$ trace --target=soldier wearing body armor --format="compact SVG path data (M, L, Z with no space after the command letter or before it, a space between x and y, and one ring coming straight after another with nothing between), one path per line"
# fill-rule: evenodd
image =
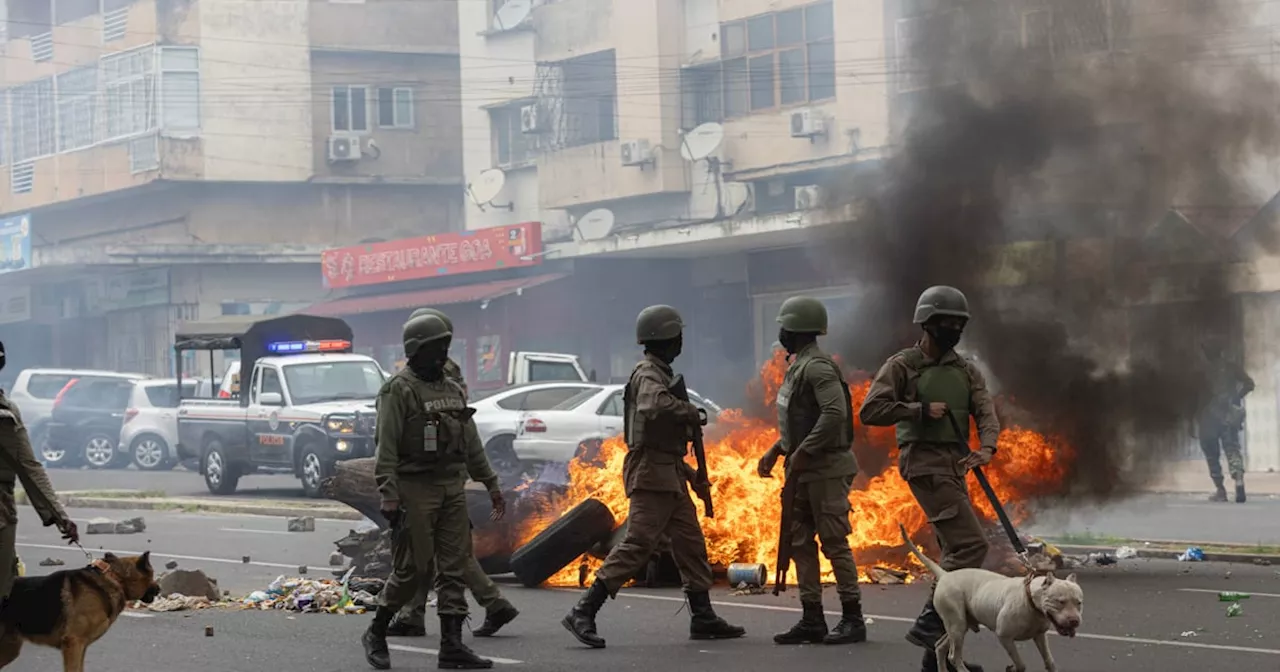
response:
M464 578L472 550L465 487L468 477L484 484L492 500L494 520L506 512L497 477L488 462L462 388L443 374L452 332L437 315L422 315L404 324L403 339L408 366L385 383L378 395L375 477L383 513L393 528L393 547L409 543L412 553L392 553L413 563L414 572L398 566L379 595L380 604L362 640L368 663L376 669L391 669L386 639L388 626L396 611L416 598L420 583L435 576L441 632L438 659L439 669L491 669L492 661L479 657L461 642L461 629L468 612Z
M779 456L787 456L784 465L788 479L795 479L796 493L792 504L790 537L804 615L789 631L774 636L776 644L790 645L806 643L845 644L866 641L867 633L861 606L857 567L847 538L851 534L849 492L859 468L852 450L853 436L851 397L838 365L818 347L817 336L827 334L828 314L822 302L808 297L792 297L783 303L777 320L780 325L779 341L792 359L776 398L780 439L759 462L758 474L769 478ZM834 629L829 632L823 612L819 544L823 553L831 562L842 607L842 617Z
M467 563L464 578L467 587L486 613L483 625L471 632L475 637L490 637L516 618L520 613L503 595L499 588L484 571L473 554ZM425 618L429 592L433 585L434 572L419 582L419 590L413 601L401 608L388 626L387 636L421 637L426 635ZM405 572L415 572L411 544L399 544L393 557L393 565ZM462 388L465 396L467 388L460 366L450 357L444 366L444 376ZM426 315L439 317L449 331L453 331L452 321L441 311L430 308L420 308L410 315L410 320Z
M59 503L55 492L42 464L36 459L18 407L0 391L0 602L7 598L17 575L16 534L18 521L15 494L16 481L21 480L30 502L37 512L44 526L55 525L69 543L79 543L78 527L69 519ZM4 368L6 358L3 343L0 343L0 369Z
M1230 475L1235 485L1235 501L1241 503L1246 501L1244 478L1245 467L1239 436L1245 417L1242 401L1255 387L1255 383L1240 366L1226 356L1224 342L1212 338L1201 345L1208 364L1208 400L1199 413L1195 424L1200 446L1208 464L1209 473L1215 486L1215 493L1210 497L1211 501L1226 502L1227 498L1220 457L1225 455Z
M875 375L858 415L865 426L896 426L900 472L933 527L943 554L940 565L947 570L982 567L989 546L969 497L965 479L970 469L989 463L996 451L1000 426L983 377L977 367L954 352L970 315L966 296L954 287L936 286L925 290L916 304L914 323L922 327L924 334L917 344L892 356ZM932 595L906 637L909 642L926 649L922 672L935 672L938 668L933 646L943 633L943 621L934 609ZM967 434L971 415L976 419L981 450L970 452ZM981 667L966 663L971 671L981 672Z
M712 608L709 591L714 579L698 517L688 487L709 488L709 483L697 483L696 472L684 459L692 433L701 423L699 408L671 393L674 374L671 364L682 351L682 322L679 315L671 306L646 307L636 319L637 342L645 347L644 359L636 365L624 392L624 430L628 451L623 467L624 490L630 500L629 523L624 540L610 551L589 589L561 623L583 644L592 648L605 648L606 641L597 634L595 617L604 602L647 565L664 532L670 538L672 555L679 570L691 613L690 638L697 640L738 638L745 634L745 629L725 622Z

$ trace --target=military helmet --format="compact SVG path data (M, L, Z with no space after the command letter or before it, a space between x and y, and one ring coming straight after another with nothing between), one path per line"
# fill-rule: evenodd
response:
M804 296L789 297L782 305L776 320L786 331L797 333L826 335L828 327L828 313L823 303L815 298Z
M426 315L433 315L441 319L449 330L451 333L453 330L453 325L451 319L443 312L437 309L426 307L415 310L411 315L409 319L412 320L415 318Z
M403 338L405 357L412 358L421 347L428 343L452 337L452 331L446 321L437 315L425 314L410 319L403 325Z
M961 291L951 286L934 286L925 290L920 296L916 305L914 319L914 324L922 324L936 316L947 316L960 317L966 319L970 318L969 308L967 299Z
M683 323L679 314L673 307L666 305L654 305L646 308L639 313L636 322L636 331L637 343L642 344L647 342L674 339L682 333Z

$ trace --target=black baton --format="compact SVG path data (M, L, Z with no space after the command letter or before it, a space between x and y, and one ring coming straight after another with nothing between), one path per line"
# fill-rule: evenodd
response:
M1020 555L1025 555L1026 550L1004 508L980 466L972 468L976 478L993 508L1004 530L1016 552ZM959 441L968 449L967 433L962 431L956 418L948 407L946 414Z

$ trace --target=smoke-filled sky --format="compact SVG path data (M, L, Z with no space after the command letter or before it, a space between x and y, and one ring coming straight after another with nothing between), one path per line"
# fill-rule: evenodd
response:
M878 180L848 180L843 195L867 200L871 214L850 226L839 254L866 281L874 297L836 340L853 362L879 361L919 334L909 325L915 299L930 284L951 284L967 292L975 315L962 344L980 357L1006 394L1041 430L1064 434L1080 454L1070 482L1073 497L1099 500L1121 495L1157 473L1158 463L1184 447L1186 422L1198 400L1199 338L1212 332L1239 338L1235 305L1221 294L1226 279L1221 262L1229 244L1214 235L1185 244L1172 207L1204 226L1259 206L1276 190L1259 177L1259 157L1280 157L1280 88L1252 57L1270 51L1270 31L1253 38L1248 16L1222 2L1097 2L1090 0L950 0L952 21L924 30L914 46L918 59L898 64L932 87L900 98L908 123ZM1025 265L1039 279L1031 286L983 292L984 279L997 263L990 248L1007 242L1052 241L1048 252ZM1142 295L1161 254L1175 254L1198 302L1160 309L1127 307L1133 296ZM1052 10L1052 21L1040 25L1021 14L1032 4ZM1093 12L1108 5L1133 7L1131 20ZM1115 50L1072 59L1061 55L1103 47L1110 41ZM1017 38L1034 32L1044 25L1044 40L1029 47Z

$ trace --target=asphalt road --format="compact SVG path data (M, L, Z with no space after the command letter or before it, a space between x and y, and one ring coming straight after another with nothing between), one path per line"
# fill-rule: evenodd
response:
M1066 507L1041 512L1033 524L1024 526L1026 532L1053 536L1065 534L1162 540L1193 540L1203 542L1280 546L1280 527L1274 524L1280 517L1280 498L1273 496L1255 496L1245 504L1207 502L1204 494L1188 495L1148 495L1113 503L1103 507ZM167 472L60 470L48 471L58 490L90 490L123 489L162 491L170 497L211 497L198 474L180 468ZM289 475L255 475L241 479L239 491L228 499L287 499L303 497L298 481Z
M523 614L496 639L469 640L477 650L498 660L497 669L560 670L602 669L704 671L708 669L773 671L803 665L816 669L916 670L921 652L901 639L924 596L925 585L864 587L866 610L871 619L869 643L855 646L783 648L771 644L770 633L786 628L799 614L794 590L776 598L770 595L735 597L718 588L713 598L721 615L748 628L748 638L727 642L693 642L686 639L686 618L678 591L625 591L601 611L599 625L610 646L602 651L583 650L558 624L561 617L577 598L577 591L530 590L508 585L503 589ZM1280 664L1280 581L1274 568L1137 561L1108 568L1092 568L1080 574L1087 602L1081 635L1074 639L1050 638L1060 669L1096 672L1147 669L1205 672L1276 669ZM369 616L299 615L282 612L207 610L193 613L137 614L122 619L89 653L90 669L182 670L186 672L331 672L367 669L357 640ZM235 554L257 552L274 561L301 562L318 550L325 533L298 533L298 542L272 534L224 531L227 517L185 516L157 516L147 535L158 557L209 555L204 567L214 567L229 584L270 578L278 567L239 567ZM435 669L436 638L393 639L396 669ZM966 647L969 659L1000 671L1008 660L989 632L971 636ZM22 657L7 669L24 672L59 669L56 651L29 646ZM1241 617L1229 618L1213 593L1221 589L1254 592ZM51 532L22 529L23 554L33 543L54 544ZM1020 647L1032 670L1042 669L1029 642ZM138 534L133 543L113 544L127 550L140 550L146 541ZM245 529L271 529L260 519L245 519ZM829 621L835 621L836 599L828 588ZM214 628L214 637L204 636L206 625Z

